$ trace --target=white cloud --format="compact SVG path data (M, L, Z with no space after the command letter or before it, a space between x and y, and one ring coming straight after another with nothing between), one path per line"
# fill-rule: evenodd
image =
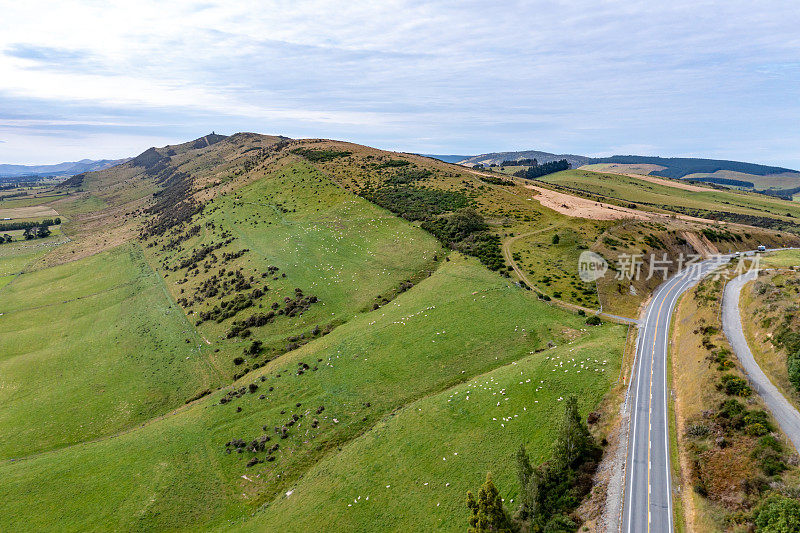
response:
M6 2L0 27L0 97L13 106L0 108L0 126L13 119L76 121L81 129L96 127L95 135L117 135L101 128L154 126L129 137L141 137L142 146L207 125L313 136L344 136L363 143L410 150L464 153L497 149L540 148L564 152L605 153L618 147L642 145L666 155L696 150L744 159L758 155L745 149L775 137L775 129L799 141L795 126L800 109L795 93L800 74L799 10L792 4L773 0L760 3L679 1L659 6L650 1L492 2L421 1L355 2L143 2ZM776 162L800 161L800 153L786 143L776 156ZM102 108L102 116L74 115L75 106ZM51 114L33 112L35 102L45 103ZM0 150L0 160L15 158L7 145ZM753 122L770 123L771 136L766 128L752 127ZM31 143L42 143L31 130Z

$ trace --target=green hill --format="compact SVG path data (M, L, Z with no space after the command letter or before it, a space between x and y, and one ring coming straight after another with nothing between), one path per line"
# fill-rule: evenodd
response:
M503 416L524 405L537 414L519 424L509 424L508 438L481 461L452 473L453 483L462 488L473 484L491 455L499 459L512 451L505 446L522 440L543 444L554 427L541 423L551 418L554 398L570 391L584 391L584 408L593 408L615 378L626 330L610 325L581 334L582 319L539 303L526 292L508 284L470 260L454 257L432 276L381 309L360 315L326 336L276 360L235 383L167 417L118 436L0 465L0 495L8 509L0 518L1 529L195 529L241 517L293 487L304 473L318 463L349 468L351 453L339 453L339 448L362 435L381 434L394 418L412 426L402 446L418 446L415 434L436 436L426 417L411 419L396 410L410 411L428 405L443 410L444 397L465 387L457 384L478 378L503 383L517 377L517 359L526 379L534 375L546 380L545 392L538 394L533 386L514 390L512 405L496 411ZM552 353L565 357L578 349L582 356L610 360L608 371L565 374L554 379L546 366L551 353L530 354L547 347L549 341L574 344ZM498 430L488 422L488 393L483 393L476 411L449 411L453 431L468 427L476 453ZM226 442L239 438L249 441L268 435L267 449L278 443L276 452L226 453ZM413 453L392 461L401 474L425 466ZM285 426L294 414L300 416L283 440L272 428ZM452 491L446 506L460 508L464 493ZM230 394L253 383L259 388L237 397ZM248 468L246 464L253 456L263 460L271 456L275 459ZM449 529L460 529L456 516ZM405 513L397 506L395 519ZM378 452L374 461L386 460Z
M626 155L617 155L606 157L590 157L571 154L554 154L546 152L528 150L524 151L490 153L463 158L459 163L466 165L483 164L487 166L491 164L501 165L503 161L510 161L536 158L539 164L567 159L573 169L642 173L674 179L686 179L718 184L723 186L736 187L773 192L794 189L800 187L800 172L792 169L737 161L712 159Z
M613 426L622 389L619 375L628 327L609 323L589 327L575 306L633 316L658 279L580 281L575 264L582 250L594 250L613 260L623 253L696 251L685 237L722 239L720 245L745 248L756 242L789 242L793 239L770 229L675 218L667 208L701 209L694 200L667 187L638 189L622 177L574 170L531 183L411 154L392 153L339 141L239 134L207 137L179 145L150 149L119 166L74 177L39 203L68 218L61 235L0 245L0 473L0 530L305 530L464 529L464 494L492 470L511 511L517 490L511 453L524 441L536 460L547 459L564 396L578 394L583 416L595 410L603 420L591 429L600 441ZM623 202L627 193L641 195L640 218L601 219L575 216L540 199L549 192L571 190L574 195ZM790 202L712 191L700 204L789 224Z

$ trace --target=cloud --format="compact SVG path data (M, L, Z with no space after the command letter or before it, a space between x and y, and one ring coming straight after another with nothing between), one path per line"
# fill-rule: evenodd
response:
M618 148L642 146L662 155L715 154L736 159L773 156L772 163L800 165L796 86L800 79L800 40L796 32L800 14L794 5L768 0L754 10L749 2L706 3L682 0L659 6L647 1L497 2L405 1L332 3L319 1L277 2L62 2L55 4L33 0L8 6L0 23L0 127L29 132L33 144L43 131L61 133L65 147L76 146L80 131L110 136L124 131L128 140L147 148L157 138L200 135L205 129L262 131L296 136L337 137L389 148L428 152L463 153L528 148L578 153L609 153ZM52 120L52 124L7 122L11 119ZM10 144L0 151L0 160L15 157ZM756 149L784 137L774 150ZM42 158L47 156L46 144L40 143Z
M11 44L3 53L7 56L28 61L30 65L26 68L79 73L91 72L96 73L106 70L103 66L91 52L82 50L74 50L21 43Z

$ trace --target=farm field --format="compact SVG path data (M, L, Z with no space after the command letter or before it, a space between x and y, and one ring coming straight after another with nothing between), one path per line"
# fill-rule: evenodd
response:
M800 266L800 250L791 249L789 250L779 250L760 254L760 266L763 268L791 268L796 266Z
M681 179L688 180L692 179L715 178L721 178L737 180L749 182L753 184L754 188L759 190L770 189L778 190L783 189L792 189L800 186L800 173L794 172L788 172L776 174L758 175L727 170L721 170L711 173L700 173L688 174Z
M219 377L208 364L208 350L202 350L197 336L178 308L166 296L161 280L148 266L137 245L130 244L113 251L64 265L19 275L0 292L0 323L3 333L0 337L0 369L3 385L0 389L0 457L9 458L61 447L115 432L163 413L210 385L219 383Z
M712 213L723 213L727 212L756 217L767 217L788 223L793 218L800 216L800 207L790 202L751 193L739 193L723 190L695 191L691 192L668 186L647 182L639 179L616 174L598 173L579 170L569 170L541 177L542 182L569 188L574 191L598 195L621 202L629 202L634 199L637 204L658 210L675 211L696 216L708 216Z
M0 224L4 218L8 218L13 221L44 218L53 218L58 216L58 212L51 207L46 205L40 205L36 204L27 206L13 207L6 207L0 202Z
M63 243L65 239L58 227L51 227L52 235L43 239L37 239L29 241L17 240L11 243L7 243L0 246L0 276L17 274L29 267L35 264L37 259L41 258L55 247ZM23 230L18 231L4 232L12 235L16 239L20 239Z
M0 198L0 218L8 216L7 211L24 208L30 208L38 206L43 206L39 209L45 211L49 208L42 205L62 198L66 194L62 193L50 193L46 193L7 198Z
M534 451L536 463L549 458L549 446L555 437L553 421L559 419L563 410L561 400L571 393L579 396L584 416L600 402L618 376L619 358L608 359L611 345L618 354L623 326L605 326L591 331L577 340L540 353L528 356L439 393L412 403L380 423L333 456L320 462L288 494L281 494L238 529L244 531L284 530L305 531L316 528L327 530L370 531L395 529L463 531L463 500L466 492L480 485L487 471L491 471L509 510L514 512L518 494L515 465L510 453L522 443ZM419 513L409 513L407 509L420 509Z
M554 428L541 426L559 406L553 399L570 391L592 391L582 398L586 409L607 391L617 372L627 328L607 324L583 333L583 318L547 306L478 265L477 261L455 256L432 275L382 308L356 317L327 335L250 373L232 387L216 392L172 415L115 438L74 446L21 461L0 463L0 497L11 504L0 519L0 527L14 529L24 523L29 527L49 529L121 528L190 529L200 524L227 527L233 519L287 491L320 460L337 463L337 449L378 425L377 434L392 434L394 417L404 425L416 426L413 435L424 435L432 418L418 418L412 406L390 417L405 405L442 410L442 416L463 418L476 444L499 434L497 424L484 423L491 412L484 390L481 402L447 410L445 397L465 387L464 383L490 372L482 381L493 379L509 387L509 415L537 397L532 387L511 388L512 379L517 381L517 365L530 380L539 375L546 385L539 393L546 410L519 425L509 424L508 451L499 446L493 457L509 456L520 440L541 444ZM280 445L274 460L247 468L244 464L255 454L225 454L225 443L233 438L254 439L263 433ZM560 347L553 354L606 359L607 370L577 373L579 366L562 373L546 366L550 351L532 354L552 341ZM453 485L462 488L479 483L482 464L453 471ZM399 483L413 481L416 459L408 455L393 458ZM279 439L273 429L294 414L301 415L285 439ZM221 406L219 400L251 382L259 388ZM443 506L462 506L464 495L459 489ZM342 513L345 502L334 501L330 513ZM503 470L502 479L510 479L510 465ZM95 480L89 486L82 481L89 476ZM536 447L537 458L548 453ZM351 456L345 451L342 466Z
M584 165L577 170L589 170L595 172L604 172L633 173L646 175L652 172L662 170L666 168L662 166L654 164L639 163L639 164L632 163L628 164L622 163L596 163L592 164Z

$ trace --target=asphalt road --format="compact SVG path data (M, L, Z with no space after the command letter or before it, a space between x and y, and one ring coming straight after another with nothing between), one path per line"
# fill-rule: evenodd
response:
M628 399L632 403L625 482L621 530L629 533L654 532L669 532L673 531L672 514L672 494L669 455L669 445L667 395L667 355L671 317L678 297L712 269L727 261L728 257L707 260L679 273L664 283L656 290L639 326L636 361Z
M740 293L746 283L753 280L757 277L756 271L743 274L727 283L724 291L722 311L722 319L723 331L736 355L743 367L753 388L761 396L783 431L792 442L796 449L800 451L800 414L784 397L762 371L755 360L744 336L739 304Z

